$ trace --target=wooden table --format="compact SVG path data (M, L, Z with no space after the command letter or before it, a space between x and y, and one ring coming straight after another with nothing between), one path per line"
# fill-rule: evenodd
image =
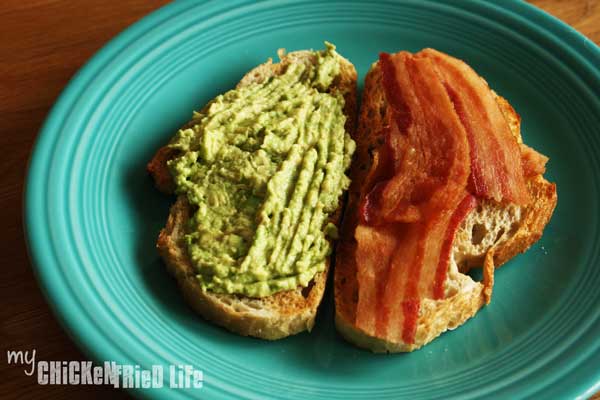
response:
M7 399L58 399L63 398L110 399L129 398L126 393L105 387L67 386L37 386L34 377L25 376L22 368L7 365L5 355L7 350L37 350L38 359L51 360L86 360L86 356L79 351L56 322L38 288L27 257L21 216L22 193L28 157L34 140L44 118L60 92L74 73L106 42L124 28L166 2L162 0L120 0L116 2L93 0L82 2L63 0L2 0L0 7L0 137L2 182L0 186L0 219L3 223L0 239L2 244L1 325L2 360L0 360L0 397ZM597 43L600 43L600 0L534 0L533 3L568 23ZM600 400L597 394L594 399Z

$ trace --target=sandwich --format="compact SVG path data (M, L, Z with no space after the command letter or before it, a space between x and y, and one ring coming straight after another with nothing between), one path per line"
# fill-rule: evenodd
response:
M409 352L427 344L445 331L460 326L491 300L494 281L494 270L536 242L550 219L557 202L556 186L543 177L548 158L523 143L520 131L520 117L506 100L491 90L486 81L463 61L432 49L426 49L414 54L403 52L392 54L383 53L367 74L355 139L357 147L350 173L351 183L337 247L334 272L335 320L338 331L351 343L374 352ZM483 267L483 279L478 283L466 273L473 267Z
M349 167L355 144L352 138L356 116L356 70L351 63L336 52L333 45L326 43L326 49L318 51L279 52L280 63L269 61L250 70L233 89L212 100L175 134L169 143L158 150L147 166L159 190L178 196L158 237L157 248L169 271L175 277L186 300L204 318L238 334L272 340L311 329L324 292L340 211L341 196L350 184L344 171Z

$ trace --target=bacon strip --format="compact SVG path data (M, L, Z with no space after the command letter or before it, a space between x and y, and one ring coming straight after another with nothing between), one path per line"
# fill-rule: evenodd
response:
M382 53L380 61L383 74L384 90L394 117L393 122L388 131L386 146L396 169L390 178L382 181L367 195L362 207L363 221L373 225L392 222L415 222L422 218L433 196L450 179L457 179L450 176L454 161L456 148L454 130L458 129L464 131L445 90L440 83L434 66L429 60L416 58L411 53L402 52L392 55ZM470 167L467 163L461 167L463 172Z
M471 186L475 196L493 199L499 202L506 201L526 206L530 199L523 174L519 146L487 83L471 68L462 61L432 49L426 49L418 53L417 57L427 58L433 61L467 132L470 147L471 163Z
M519 145L486 82L462 61L433 50L427 49L415 55L405 52L392 55L381 53L380 60L385 96L393 116L387 129L386 143L378 149L364 189L366 194L361 205L360 221L355 231L358 293L355 325L369 334L389 340L414 344L421 301L425 298L442 299L455 234L464 218L477 204L477 197L526 204L530 201L524 177L543 173L547 159L525 145ZM486 260L484 297L489 301L493 280L490 261Z
M447 275L453 242L456 233L461 223L468 214L472 210L476 207L477 201L475 197L469 194L468 193L454 211L447 228L437 268L433 293L433 299L442 299L444 296L444 285Z
M386 314L385 305L377 300L381 289L377 286L386 282L391 260L396 250L398 239L398 233L394 226L375 227L364 225L357 225L355 232L355 238L357 242L356 255L357 261L357 280L359 287L359 299L356 311L356 325L372 335L376 333L376 320ZM378 305L384 307L382 314L377 309Z
M466 186L470 171L467 136L431 61L423 58L417 58L408 53L398 53L392 56L383 53L380 57L387 99L394 116L388 136L388 143L379 150L391 152L381 157L393 160L393 165L397 167L390 178L389 170L379 176L382 180L374 186L363 204L362 223L356 229L359 295L355 324L369 334L412 343L416 332L416 324L422 296L432 298L444 241L453 222L453 211L466 195Z
M391 338L397 340L402 337L405 324L405 316L402 310L402 303L406 298L407 283L412 272L411 268L408 268L418 256L422 225L418 224L407 224L399 227L395 238L396 242L392 258L388 261L389 267L386 281L379 286L377 295L381 304L386 304L386 314L380 314L378 310L371 310L377 313L376 324L376 331L374 332L377 336ZM361 284L359 281L359 304L360 302L360 290ZM374 229L381 229L381 227L377 227Z

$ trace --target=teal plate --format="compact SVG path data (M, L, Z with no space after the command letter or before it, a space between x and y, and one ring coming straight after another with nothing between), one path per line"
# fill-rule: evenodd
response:
M450 2L416 1L369 3L363 2L182 2L172 3L138 22L107 45L77 74L61 96L44 125L31 160L26 193L26 227L31 257L42 287L58 318L79 346L94 360L109 360L149 368L153 364L191 364L205 373L202 389L140 389L134 393L150 398L390 398L572 398L600 391L600 272L599 251L600 123L600 50L590 41L557 20L523 2ZM347 344L335 333L330 292L321 310L314 331L274 342L239 337L203 321L188 308L155 252L154 243L173 199L155 191L144 165L190 115L212 97L231 88L246 71L270 57L282 46L290 50L322 47L324 39L337 44L339 52L356 64L361 80L380 51L416 50L431 46L464 59L489 81L490 85L510 101L522 117L525 141L551 158L546 176L558 185L559 205L540 242L498 271L492 304L457 330L445 334L418 352L390 356L374 355Z

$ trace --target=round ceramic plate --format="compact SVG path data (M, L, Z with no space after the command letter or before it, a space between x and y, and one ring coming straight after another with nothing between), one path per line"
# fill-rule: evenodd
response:
M204 372L203 389L144 389L138 393L151 398L266 398L445 398L571 398L600 390L600 267L599 263L600 107L600 50L591 42L557 20L524 3L507 1L497 4L475 1L449 2L411 1L370 4L363 2L226 2L200 3L185 0L162 8L125 31L98 53L73 79L52 111L40 135L30 165L26 196L26 224L31 256L42 287L62 324L91 358L141 366L190 364ZM334 332L332 299L329 291L313 331L275 342L239 337L202 320L188 308L155 251L155 240L173 199L158 192L144 169L148 160L196 110L212 97L233 87L244 72L276 55L276 49L322 48L325 40L335 43L340 53L356 64L360 82L380 51L417 50L431 46L467 61L522 115L524 141L550 157L547 178L558 184L558 207L541 240L525 254L518 256L497 272L493 302L460 328L447 333L419 351L408 354L375 355L349 345Z

